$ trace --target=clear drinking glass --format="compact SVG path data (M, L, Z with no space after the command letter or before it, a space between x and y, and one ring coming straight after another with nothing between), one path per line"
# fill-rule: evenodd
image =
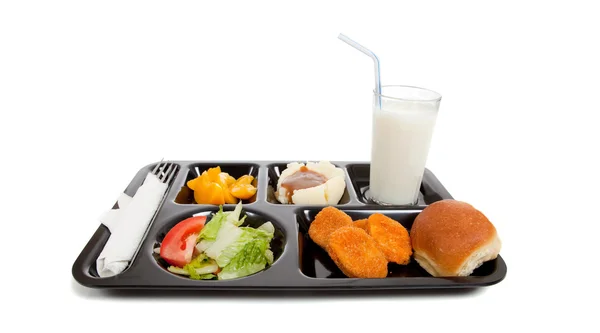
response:
M421 183L429 151L431 139L437 118L441 97L440 93L417 87L395 85L381 86L381 95L374 91L373 100L373 122L370 175L370 184L367 196L376 203L384 205L413 205L417 203Z

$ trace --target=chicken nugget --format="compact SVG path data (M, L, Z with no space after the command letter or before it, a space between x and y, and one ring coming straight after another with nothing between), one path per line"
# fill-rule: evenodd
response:
M413 251L409 234L407 230L398 222L380 213L376 213L369 216L367 223L367 231L370 236L373 237L379 248L384 254L387 260L401 265L405 265L409 263Z
M324 249L326 248L331 233L340 228L346 226L351 226L353 222L350 216L335 207L330 206L321 210L316 216L314 220L310 225L308 232L309 236L313 241Z
M355 221L354 222L354 226L362 229L366 231L367 231L367 219L360 219Z
M387 277L388 271L388 263L384 255L379 249L374 239L367 234L364 230L353 226L347 226L338 229L331 234L327 248L327 252L338 267L347 277L354 278L383 278Z

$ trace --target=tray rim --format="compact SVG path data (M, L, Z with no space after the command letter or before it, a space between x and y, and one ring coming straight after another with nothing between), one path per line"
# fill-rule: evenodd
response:
M85 272L85 268L95 263L95 258L90 259L89 255L99 248L99 239L107 238L110 233L104 225L100 224L79 254L72 266L72 277L82 286L95 289L132 289L163 290L222 290L268 290L309 291L325 290L338 291L422 289L441 289L474 288L490 286L503 281L507 273L507 265L500 254L495 260L496 268L490 275L462 277L435 277L431 276L415 277L389 277L384 279L326 278L307 277L301 272L299 262L296 269L304 278L319 282L327 282L322 284L310 283L303 285L286 284L263 285L244 285L242 281L253 281L264 272L274 269L278 261L267 270L245 278L223 281L196 281L179 277L183 281L189 281L180 285L143 283L136 283L135 278L127 275L127 271L134 267L144 244L148 242L149 233L152 228L152 221L130 264L125 271L118 275L107 278L94 277ZM263 193L268 185L268 167L273 164L287 164L293 162L305 162L314 160L172 160L168 161L180 165L179 175L173 181L158 210L162 210L165 203L172 201L179 190L176 181L184 177L191 165L198 164L232 165L239 164L247 164L258 165L259 186L263 185ZM346 178L346 184L350 197L350 202L334 206L344 209L354 210L358 209L373 210L422 210L427 205L403 206L382 206L363 202L352 181L348 165L370 165L370 161L356 161L329 161L333 164L344 169ZM139 185L134 185L158 160L141 167L123 191L132 195ZM442 192L442 198L454 199L429 168L425 168L425 173L436 189ZM298 257L298 242L291 242L287 239L281 258L286 254ZM324 205L309 205L283 206L295 216L297 210L314 209ZM189 204L190 209L195 208L213 209L219 206ZM266 211L279 205L267 201L265 196L261 202L267 207ZM296 239L299 233L297 223L294 219L295 235L287 234L286 238ZM253 210L259 200L258 196L256 201L243 205ZM296 244L296 248L290 249L289 245ZM225 208L236 205L224 205ZM375 283L384 281L381 285ZM173 202L168 204L180 205ZM287 227L285 233L290 232ZM170 275L174 274L164 271Z

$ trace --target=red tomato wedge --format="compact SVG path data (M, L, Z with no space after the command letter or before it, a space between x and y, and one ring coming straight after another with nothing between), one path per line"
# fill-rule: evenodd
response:
M160 251L160 256L166 261L173 266L182 267L189 263L192 259L193 252L196 244L196 240L206 221L206 216L198 216L194 217L188 218L176 224L166 235L161 244Z

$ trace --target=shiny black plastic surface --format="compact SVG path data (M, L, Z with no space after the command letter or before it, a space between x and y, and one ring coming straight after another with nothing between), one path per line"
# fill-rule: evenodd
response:
M95 261L111 233L104 225L100 225L72 266L73 277L82 285L93 288L128 289L248 290L352 290L397 289L471 288L493 285L503 280L508 269L501 256L494 260L485 263L470 276L437 278L430 275L413 260L406 266L390 264L388 277L383 279L358 279L345 277L321 248L311 241L307 234L308 227L316 214L325 206L319 205L285 205L277 202L273 194L279 175L289 161L253 161L249 162L215 161L173 161L181 168L171 184L163 202L128 268L120 274L112 277L99 278L95 269ZM197 213L209 214L218 211L218 206L195 203L186 183L208 168L216 166L236 177L246 174L255 175L258 190L254 198L243 201L243 213L248 214L247 225L257 226L270 220L276 228L275 236L271 245L275 259L274 264L263 271L243 278L228 280L194 280L168 272L165 264L153 251L171 227L180 221ZM414 219L427 205L439 200L452 198L448 192L430 170L425 169L418 203L414 206L382 206L371 202L363 196L369 182L369 164L362 162L331 162L344 170L346 175L346 190L337 207L356 219L378 212L389 216L409 229ZM154 163L139 170L124 192L133 196L147 173L154 167ZM233 210L236 205L226 204L223 210Z

